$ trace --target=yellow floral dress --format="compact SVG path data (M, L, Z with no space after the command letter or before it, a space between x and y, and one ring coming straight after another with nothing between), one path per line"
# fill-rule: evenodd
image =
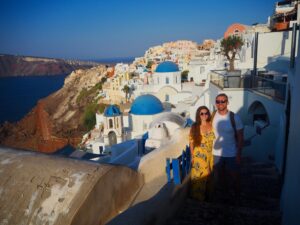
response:
M196 199L202 200L203 201L208 193L212 190L212 180L210 176L211 172L213 168L213 158L212 151L213 141L215 137L213 130L205 134L201 133L202 136L201 141L201 145L195 147L192 153L192 157L191 180L191 196ZM194 142L191 136L189 136L190 142Z

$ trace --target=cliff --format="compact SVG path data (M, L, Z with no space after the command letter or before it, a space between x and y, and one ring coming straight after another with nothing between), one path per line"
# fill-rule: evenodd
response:
M77 69L81 69L90 68L94 66L98 65L98 63L81 61L46 58L30 57L24 56L4 55L0 55L0 77L7 76L23 76L48 75L67 74Z
M16 123L12 124L7 122L0 126L0 145L10 146L10 147L34 150L44 152L53 152L69 144L75 146L81 141L81 137L86 132L86 128L83 125L82 119L86 106L92 102L94 102L97 95L97 91L89 92L89 95L81 96L79 102L78 97L81 94L82 90L90 90L98 84L106 74L106 67L101 65L90 69L82 70L76 70L66 77L64 85L60 90L41 100L38 103L23 119Z

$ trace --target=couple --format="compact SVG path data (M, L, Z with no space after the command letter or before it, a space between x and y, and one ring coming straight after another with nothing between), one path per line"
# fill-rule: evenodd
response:
M223 186L222 188L227 188L226 175L228 172L233 182L233 189L238 196L240 190L239 173L239 169L241 158L241 152L243 144L243 125L239 116L229 111L227 107L228 105L228 96L224 93L217 95L215 103L217 111L212 113L211 116L209 109L205 106L201 106L197 109L195 121L190 131L190 146L192 159L191 180L192 181L191 190L192 197L200 200L204 200L211 197L214 184L217 180L217 184ZM214 179L212 179L212 171L213 172Z

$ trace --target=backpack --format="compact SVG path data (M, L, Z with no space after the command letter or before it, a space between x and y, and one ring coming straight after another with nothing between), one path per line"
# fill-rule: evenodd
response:
M235 121L234 117L234 113L231 111L229 111L230 115L230 119L231 123L232 126L234 131L235 137L236 143L237 141L237 133ZM211 122L212 124L215 115L217 111L213 111L213 113L211 115Z

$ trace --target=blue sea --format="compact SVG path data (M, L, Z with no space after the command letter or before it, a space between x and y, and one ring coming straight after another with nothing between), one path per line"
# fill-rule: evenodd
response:
M4 121L15 122L19 120L25 116L36 104L38 100L47 96L59 89L63 86L64 80L67 75L58 75L54 76L40 76L12 77L8 77L0 78L0 123L1 125Z

